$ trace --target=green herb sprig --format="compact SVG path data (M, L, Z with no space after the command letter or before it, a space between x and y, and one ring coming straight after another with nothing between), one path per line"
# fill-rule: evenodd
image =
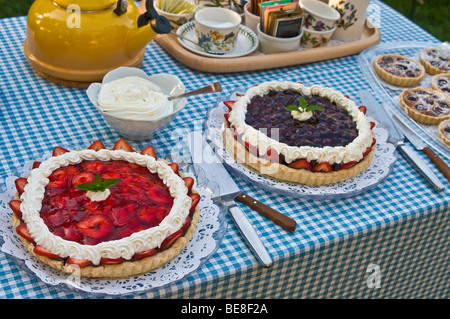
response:
M107 179L103 181L101 178L100 174L97 174L93 182L86 182L75 186L75 188L82 190L84 190L94 192L102 192L120 182L120 179L115 179L113 178Z
M308 104L306 100L303 96L300 96L298 103L300 105L290 105L285 108L288 111L296 111L301 113L306 112L315 111L313 110L321 111L325 109L321 106L315 105L308 105Z

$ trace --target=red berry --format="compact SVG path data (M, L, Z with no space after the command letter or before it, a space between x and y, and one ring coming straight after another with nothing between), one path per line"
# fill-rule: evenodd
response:
M62 258L56 254L52 253L41 246L40 245L36 245L33 250L34 253L39 255L42 256L47 257L52 259L61 260Z
M288 165L289 167L297 169L304 169L311 170L311 166L310 162L305 159L301 159L296 161Z
M358 163L355 161L349 161L351 162L341 164L340 167L340 169L346 169L352 167Z
M94 141L88 148L89 149L97 151L103 149L105 149L105 147L103 143L101 141L97 140L98 141Z
M66 259L66 262L71 265L75 265L81 268L88 266L93 264L92 263L90 260L86 259L78 259L70 257Z
M15 215L20 219L22 218L22 214L20 210L20 206L21 202L20 200L12 200L9 202L9 206L12 210Z
M102 239L107 237L110 233L113 227L111 222L103 215L96 214L81 222L76 225L81 232L86 236L96 239Z
M154 255L158 252L156 249L151 249L138 253L134 254L133 258L131 259L137 260L135 259L140 259Z
M370 127L372 130L375 126L375 122L370 122Z
M155 187L151 187L148 191L148 192L150 199L153 203L165 205L163 204L170 204L173 202L173 198L171 197L169 192L168 190L164 190L160 188Z
M34 161L33 164L32 168L35 169L39 167L41 163L42 162L36 161Z
M178 164L174 163L169 164L170 168L171 167L175 174L179 174L179 168Z
M130 152L134 151L133 150L133 148L123 139L119 139L115 145L114 144L113 150L122 150Z
M25 178L22 177L15 180L15 185L18 192L19 196L24 192L24 189L28 182L26 178Z
M357 108L363 113L366 114L367 110L366 106L361 106Z
M187 195L191 198L191 205L190 212L193 213L196 207L200 201L201 198L199 194L197 193L191 193Z
M76 186L83 183L89 182L93 182L95 178L95 176L93 173L89 172L83 172L73 176L72 181L72 185L75 186Z
M180 229L167 237L161 244L160 249L163 250L167 249L168 248L182 235L183 231L184 230Z
M117 264L125 261L125 259L123 258L101 258L101 259L100 263L103 264Z
M231 111L233 106L235 102L236 101L225 101L223 102L228 109L230 111Z
M55 147L54 148L52 154L52 156L58 156L66 153L69 152L68 150L61 147L57 147L59 146Z
M191 192L193 186L195 182L193 178L191 177L186 177L182 179L184 180L184 181L187 188L188 188L188 192Z
M16 231L18 234L20 236L28 241L28 242L33 243L34 243L34 240L32 236L31 236L25 223L22 223L16 227Z
M312 171L317 172L331 172L333 170L331 165L327 162L321 162L319 163L313 167L312 166Z
M154 157L156 160L157 158L156 153L153 147L152 146L148 146L142 150L141 153L143 155L148 155Z

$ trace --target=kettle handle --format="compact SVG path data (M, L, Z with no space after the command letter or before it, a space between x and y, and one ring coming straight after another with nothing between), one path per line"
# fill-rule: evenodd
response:
M128 0L118 0L117 5L113 12L118 16L120 16L127 11L128 4Z
M166 17L159 15L155 9L153 4L153 0L146 0L145 7L147 11L138 17L137 26L140 27L147 25L149 23L154 31L159 34L168 34L171 30L171 26L169 21Z

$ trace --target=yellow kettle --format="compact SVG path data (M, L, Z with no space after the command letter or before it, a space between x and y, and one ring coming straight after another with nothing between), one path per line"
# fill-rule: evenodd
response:
M146 0L146 12L140 14L139 10L133 1L121 0L36 0L30 8L27 20L27 36L24 42L24 52L31 65L35 70L46 78L62 84L78 87L84 87L93 82L101 81L104 75L111 70L121 66L141 67L146 44L158 34L170 33L171 28L170 23L165 17L158 15L153 6L153 0Z

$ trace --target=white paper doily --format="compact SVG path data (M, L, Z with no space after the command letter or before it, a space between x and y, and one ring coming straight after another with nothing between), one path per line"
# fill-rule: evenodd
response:
M29 161L22 169L6 179L0 194L0 235L3 239L1 250L5 253L21 268L31 274L36 276L45 283L54 286L58 286L64 289L73 289L89 295L123 295L147 292L172 284L197 270L219 247L226 229L224 208L215 204L211 199L211 189L217 190L217 186L203 177L196 179L195 188L201 196L199 206L201 214L195 233L185 249L174 259L161 268L143 275L125 279L110 280L81 278L64 274L42 263L32 256L24 247L11 223L11 216L12 212L8 204L16 192L14 180L21 176L27 176L31 170L34 161ZM192 168L183 172L188 176L195 176ZM49 153L35 160L42 161L50 157Z
M236 99L236 93L244 93L246 89L238 88L231 95L224 97L219 97L213 107L208 110L206 119L204 123L205 136L207 140L214 144L216 148L217 154L222 159L224 163L233 173L254 184L268 191L274 191L286 195L314 199L322 199L341 198L353 196L359 194L375 187L383 180L387 177L392 170L397 158L394 145L387 142L388 133L385 129L375 126L373 130L376 136L377 142L377 147L375 155L368 169L355 177L345 181L331 185L319 186L311 186L288 183L276 180L260 175L236 162L227 152L224 147L222 139L223 123L223 116L227 109L223 102ZM373 118L369 120L376 122Z

